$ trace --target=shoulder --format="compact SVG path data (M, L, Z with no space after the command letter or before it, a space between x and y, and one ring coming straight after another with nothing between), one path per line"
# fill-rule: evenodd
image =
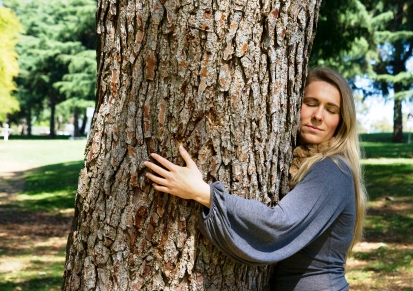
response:
M344 175L348 175L351 176L352 172L348 164L339 156L330 156L332 157L327 157L315 163L314 164L310 169L310 171L319 171L328 173L332 173L336 174L341 173Z
M304 176L303 182L305 181L309 182L310 181L323 184L331 184L335 185L340 184L344 186L349 186L353 184L353 177L352 172L350 168L341 157L337 156L331 156L333 157L328 157L313 164L305 177Z

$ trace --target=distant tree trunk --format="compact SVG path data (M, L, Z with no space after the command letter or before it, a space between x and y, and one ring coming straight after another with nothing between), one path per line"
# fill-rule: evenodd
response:
M50 106L51 114L50 119L49 136L53 138L56 136L55 129L55 115L56 103L53 97L52 96L50 102Z
M282 194L288 192L288 172L299 119L299 111L309 55L315 32L320 1L199 1L119 1L99 0L97 13L98 49L97 107L86 149L85 165L80 174L72 229L68 239L63 290L268 290L272 267L251 267L234 263L197 232L199 205L192 201L187 201L155 192L145 174L144 160L150 160L150 152L156 152L179 164L184 165L177 150L178 144L183 144L204 174L207 181L221 180L231 193L250 199L256 199L270 205L276 204Z
M402 109L402 100L398 99L395 99L394 102L393 124L393 142L395 143L399 143L403 142L403 128Z
M85 133L86 126L87 122L87 119L86 112L83 116L81 126L79 129L79 133L80 135L84 135Z
M27 114L27 134L30 138L32 135L32 120L31 109L28 109Z
M76 109L75 108L73 115L73 121L74 131L74 135L75 137L79 137L80 136L79 121L79 111Z

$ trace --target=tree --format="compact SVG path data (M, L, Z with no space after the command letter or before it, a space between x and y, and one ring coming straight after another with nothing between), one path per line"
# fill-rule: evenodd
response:
M85 134L86 122L87 122L87 118L85 115L82 121L82 126L79 127L79 120L81 113L86 112L87 108L95 106L95 102L74 97L66 100L57 105L56 109L60 116L66 116L65 120L69 119L67 115L68 112L73 113L73 119L74 131L73 136L77 137Z
M358 0L351 0L347 1L322 1L317 28L317 34L314 40L310 61L310 66L328 66L342 73L346 78L350 79L365 74L365 59L364 54L369 46L365 39L369 32L369 24L368 22L369 16L364 5Z
M96 66L95 47L96 41L94 20L93 16L97 3L93 0L58 0L52 2L44 0L5 0L4 4L16 11L26 32L17 48L21 70L17 82L19 90L17 95L22 108L22 113L30 125L33 110L38 114L43 108L45 104L50 108L50 135L55 136L55 111L56 105L71 97L89 100L94 98L94 88L96 73ZM81 73L79 69L80 65L84 65ZM82 78L81 82L77 81Z
M14 49L18 39L19 34L22 30L19 20L11 10L0 5L0 105L0 121L6 121L6 114L19 110L19 105L16 99L12 94L16 87L12 79L18 74L18 68L17 55Z
M101 0L98 5L97 13L98 51L97 103L92 130L86 146L84 167L81 171L75 205L75 215L71 232L68 239L63 290L268 290L271 267L250 267L234 263L200 235L197 229L199 206L190 201L185 201L155 192L146 178L143 163L151 152L158 152L173 161L182 164L177 149L177 144L183 144L195 160L208 181L220 180L236 195L274 205L288 190L288 172L298 124L298 115L309 56L316 27L319 1L230 2L124 1Z
M413 4L408 1L392 1L384 0L382 1L365 1L366 8L371 12L372 16L377 19L377 15L382 15L387 12L388 17L381 19L377 26L374 36L376 46L373 55L373 60L370 64L375 88L380 90L385 97L389 96L392 90L394 94L393 137L393 142L403 142L403 123L402 106L403 100L407 100L413 96L413 88L412 84L413 78L413 74L407 70L407 62L413 57Z

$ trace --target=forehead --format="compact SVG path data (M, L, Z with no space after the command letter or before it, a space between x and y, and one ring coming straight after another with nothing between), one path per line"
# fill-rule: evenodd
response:
M328 103L335 105L339 107L341 103L341 95L337 87L327 82L323 81L316 81L312 82L306 86L304 94L304 98L313 98L318 100L319 102Z

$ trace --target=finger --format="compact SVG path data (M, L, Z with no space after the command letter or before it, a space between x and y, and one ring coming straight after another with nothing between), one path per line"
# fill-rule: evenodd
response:
M154 175L151 173L146 173L146 177L148 178L157 184L162 185L166 186L165 185L167 184L167 180L164 179L158 176Z
M188 152L185 150L183 146L179 146L179 151L181 156L184 160L187 166L188 167L190 168L197 167L195 163L192 159Z
M153 185L154 189L161 192L168 193L168 194L170 193L168 188L164 186L161 186L155 183L151 184Z
M171 162L165 158L155 153L152 153L151 156L161 164L169 170L171 171L176 165Z
M146 161L145 160L144 165L152 170L156 173L163 177L167 177L169 173L170 172L157 165L153 163Z

